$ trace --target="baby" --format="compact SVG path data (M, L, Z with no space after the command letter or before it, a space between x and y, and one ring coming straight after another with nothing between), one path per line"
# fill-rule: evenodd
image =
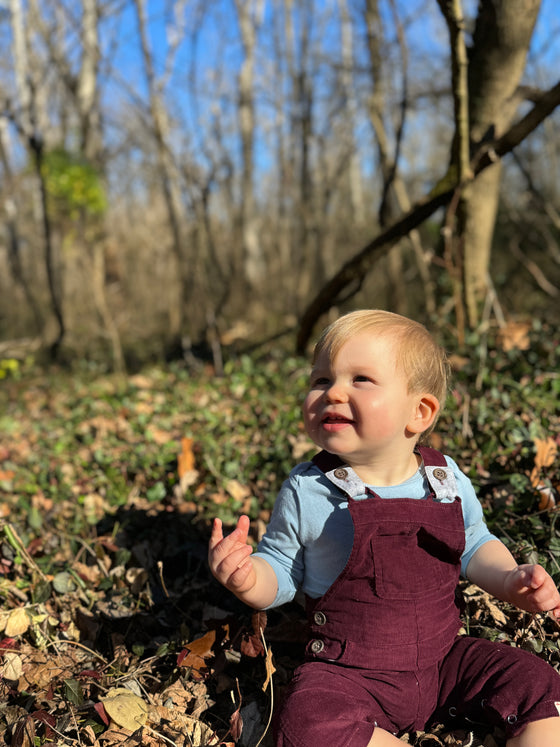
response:
M321 450L311 461L296 466L280 490L267 531L254 554L248 542L249 517L240 516L236 529L224 539L221 521L215 518L209 548L209 565L215 577L245 603L257 609L279 606L302 590L306 597L310 633L305 662L297 669L275 722L275 742L278 747L399 747L399 736L455 714L505 729L508 747L560 747L560 676L544 660L511 646L457 634L461 626L457 585L460 574L497 597L531 613L548 611L560 618L560 596L550 575L539 565L518 565L506 546L489 532L471 483L451 458L421 444L436 422L448 388L447 356L423 326L400 315L378 310L362 310L343 316L324 331L315 349L309 390L303 408L306 431Z

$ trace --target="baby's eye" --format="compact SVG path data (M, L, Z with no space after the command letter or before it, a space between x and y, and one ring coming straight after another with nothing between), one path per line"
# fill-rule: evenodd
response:
M312 389L313 388L320 388L325 387L329 385L329 379L326 377L313 377L310 384Z
M370 384L374 383L372 378L370 376L364 375L358 375L354 376L354 382L357 383L365 383Z

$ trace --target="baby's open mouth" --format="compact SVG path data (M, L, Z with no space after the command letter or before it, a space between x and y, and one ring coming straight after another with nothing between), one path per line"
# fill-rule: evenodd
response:
M324 416L321 422L325 425L339 425L352 424L353 420L345 416L331 413Z

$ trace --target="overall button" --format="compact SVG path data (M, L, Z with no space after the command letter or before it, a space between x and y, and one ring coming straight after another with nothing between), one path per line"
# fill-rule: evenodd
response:
M312 653L317 654L324 650L324 642L318 639L316 639L311 642L310 649Z
M433 476L438 480L443 482L446 478L447 474L445 470L441 468L438 468L433 470Z
M321 626L325 625L327 621L326 615L321 611L317 611L316 613L315 611L313 618L316 625Z
M517 716L514 714L509 714L511 715L508 715L506 721L507 719L508 724L512 725L516 723L517 721Z
M337 479L341 479L343 480L347 478L348 474L347 470L343 468L338 468L334 470L334 475Z

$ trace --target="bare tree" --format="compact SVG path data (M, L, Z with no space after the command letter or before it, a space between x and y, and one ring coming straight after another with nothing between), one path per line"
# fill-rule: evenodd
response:
M460 0L438 0L450 32L451 61L456 127L450 167L462 188L455 207L458 217L457 238L453 239L452 226L448 224L446 238L448 253L459 268L459 275L448 267L460 282L456 304L459 335L463 336L463 303L465 304L469 325L474 328L478 323L480 310L487 296L491 283L489 273L491 249L498 204L502 169L499 160L473 183L469 155L490 139L500 136L510 124L522 99L517 91L524 68L528 49L540 6L540 0L517 0L508 3L480 2L469 61L463 32L464 18ZM450 249L453 242L458 246L455 252Z
M45 132L39 124L46 120L39 94L41 89L40 72L36 65L31 66L29 60L31 44L29 37L35 29L34 24L26 24L24 15L25 11L20 0L10 0L10 6L13 42L13 54L16 88L18 98L15 110L11 110L11 118L21 134L30 155L34 168L38 197L37 204L40 216L44 249L44 260L52 310L56 321L57 329L55 337L50 346L51 356L56 359L66 331L60 288L57 280L54 266L52 228L47 207L47 191L43 168L45 141ZM34 12L34 4L30 5L30 13Z
M320 291L305 311L300 325L297 348L302 350L319 315L335 304L345 290L354 293L361 287L364 273L376 258L387 253L396 240L418 226L438 208L448 204L453 195L460 202L458 231L463 243L463 284L470 324L475 326L477 319L476 310L485 297L488 284L490 249L498 196L501 155L511 150L534 129L536 121L542 121L557 105L557 88L552 89L540 97L531 113L515 125L511 125L520 101L515 92L522 73L539 3L534 0L516 0L512 3L481 0L469 63L470 139L472 157L466 160L465 135L465 61L461 51L460 22L461 15L458 0L445 0L442 5L453 33L456 132L449 171L434 187L429 195L383 232L346 263ZM471 175L477 178L469 187ZM501 109L495 104L497 100L501 102Z
M256 45L259 26L261 25L264 6L263 0L235 0L235 4L243 49L243 58L238 78L239 94L239 122L242 150L241 205L241 225L245 263L245 273L251 287L258 288L265 274L263 253L260 243L255 202L254 182L255 116L254 85Z
M370 242L357 254L347 261L339 271L323 286L307 308L300 321L295 348L299 353L303 353L319 317L337 304L342 296L349 297L348 287L352 287L352 295L359 290L367 273L378 259L386 254L394 244L411 230L419 226L440 208L448 204L457 191L456 180L442 179L428 195L413 205L411 210ZM560 104L560 82L539 97L530 112L517 122L497 140L489 141L481 153L473 160L471 165L475 179L498 160L515 148L539 126Z
M99 172L103 171L103 143L99 100L98 79L100 56L100 46L98 30L99 14L98 0L82 0L82 59L76 87L76 96L81 138L81 150L88 161L95 165ZM94 303L98 314L110 340L114 367L119 373L125 370L125 364L119 330L115 322L107 300L106 289L105 230L102 226L90 236L85 225L82 234L89 256Z
M155 143L160 180L165 202L171 232L172 250L175 261L180 290L178 302L170 307L169 334L172 341L177 339L181 348L186 331L186 306L189 300L190 289L188 259L186 255L181 216L181 194L177 171L175 167L172 150L168 141L169 135L169 125L168 114L162 95L162 81L158 82L155 72L153 58L148 35L145 0L134 0L134 6L136 11L142 56L148 91L152 132Z
M382 181L378 216L379 226L383 231L399 214L410 210L411 204L405 184L399 172L399 163L408 102L408 57L406 43L400 21L394 12L395 25L397 32L402 70L400 109L395 118L397 123L395 129L394 144L391 148L390 137L386 122L390 115L387 89L389 77L385 62L388 43L385 37L383 20L380 13L378 0L365 0L363 12L369 62L371 87L367 102L367 112L375 137ZM434 286L418 229L412 229L407 237L413 247L425 294L426 308L431 315L435 309ZM406 294L403 283L401 246L397 245L389 252L389 270L394 291L392 295L394 309L406 312Z

